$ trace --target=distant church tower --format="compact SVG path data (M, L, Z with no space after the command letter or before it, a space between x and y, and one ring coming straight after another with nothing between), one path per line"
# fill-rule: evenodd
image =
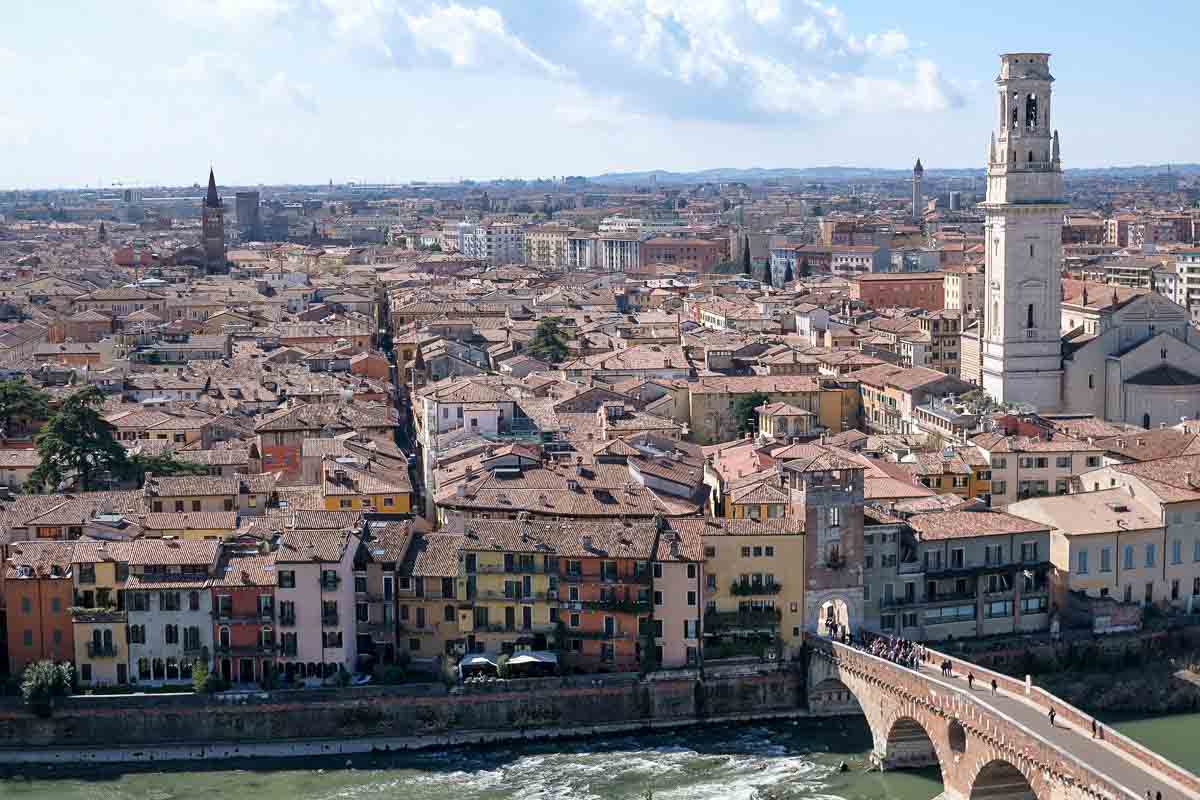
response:
M923 167L918 157L912 173L912 221L917 224L921 223L923 219L923 193L922 189Z
M999 123L989 146L986 200L983 205L986 217L985 302L982 337L982 379L984 389L997 401L1033 404L1039 411L1055 410L1061 403L1061 231L1065 202L1057 132L1050 127L1051 77L1048 53L1014 53L1001 56L1001 70L998 79Z
M202 246L204 251L206 269L209 273L226 271L226 254L222 203L218 194L213 171L210 167L207 191L202 210Z

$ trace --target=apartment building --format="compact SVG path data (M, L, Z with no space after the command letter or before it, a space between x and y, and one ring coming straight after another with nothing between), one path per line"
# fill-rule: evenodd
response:
M918 640L937 641L1048 630L1050 619L1050 526L1010 514L991 511L948 511L920 514L904 519L873 509L865 533L864 569L867 618L883 632Z
M354 563L359 539L352 531L307 530L287 530L281 537L276 552L276 602L279 618L279 669L290 679L312 684L335 674L342 668L352 672L356 666Z
M397 649L415 659L435 657L440 655L459 656L468 653L468 644L459 628L460 608L468 608L466 598L459 588L459 578L463 568L462 550L463 538L460 534L436 534L413 531L402 561L398 565L396 585L398 632Z
M521 225L514 223L492 221L484 223L461 222L457 225L458 249L465 257L478 260L491 265L520 264L524 262L524 233Z
M74 650L81 685L124 685L137 674L130 672L130 657L126 586L129 574L129 555L135 544L130 542L79 541L74 543L72 556L75 600L72 614ZM89 663L88 678L85 682L82 674L82 663Z
M707 660L724 656L771 651L779 658L790 658L800 647L805 627L805 538L802 521L795 519L691 519L672 521L671 528L686 536L699 536L703 547L703 655Z
M688 521L681 525L668 524L659 534L653 566L653 627L654 643L653 664L665 668L693 667L700 663L703 652L703 614L707 607L706 590L705 559L702 537Z
M72 660L74 649L70 609L75 604L72 557L73 545L68 542L19 542L9 546L5 565L3 589L7 621L7 646L9 674L18 675L28 664L47 659L57 662Z
M525 263L529 266L541 269L561 270L567 266L567 241L570 230L564 226L545 225L525 230L524 237Z
M1061 435L1050 438L1006 435L1002 433L986 433L974 437L971 442L989 462L991 470L990 503L993 507L1002 508L1016 501L1038 496L1067 494L1071 489L1072 479L1101 466L1104 453L1103 447Z
M862 418L868 430L880 433L901 434L921 434L916 417L916 409L934 400L967 392L973 387L958 378L932 369L921 367L904 368L885 364L848 373L844 379L847 383L857 383L861 394Z
M260 554L253 547L232 549L221 558L211 582L211 640L213 644L213 670L227 682L249 684L268 680L275 672L275 660L278 656L278 623L274 594L276 585L276 562L274 553Z
M835 433L854 427L859 415L859 398L856 386L835 379L812 376L763 376L759 377L704 377L688 385L689 421L692 441L703 444L712 444L736 437L739 426L732 414L733 403L738 397L762 393L773 403L783 403L814 414L812 430L818 433L820 428Z
M204 663L213 651L213 615L211 584L218 562L220 542L211 540L146 539L129 542L122 556L129 572L124 587L129 629L129 660L131 675L140 684L153 686L190 681L196 661ZM79 667L82 680L86 671L82 662Z
M975 317L982 312L983 306L985 280L982 270L973 265L947 265L943 270L944 309L948 311L957 311L964 317Z

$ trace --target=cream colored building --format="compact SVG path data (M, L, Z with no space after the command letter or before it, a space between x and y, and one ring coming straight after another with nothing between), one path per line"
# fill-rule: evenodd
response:
M563 226L545 225L525 231L525 256L527 265L545 269L564 269L567 265L567 238L570 230Z

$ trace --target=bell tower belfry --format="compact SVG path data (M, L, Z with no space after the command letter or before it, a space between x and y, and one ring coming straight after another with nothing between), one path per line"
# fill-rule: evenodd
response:
M982 380L984 389L997 401L1032 404L1038 411L1055 410L1061 405L1062 361L1061 330L1061 233L1065 203L1057 132L1050 125L1052 75L1049 71L1049 53L1013 53L1001 55L1001 70L996 82L998 89L998 124L989 146L986 201L982 204L986 214L985 301L982 336Z

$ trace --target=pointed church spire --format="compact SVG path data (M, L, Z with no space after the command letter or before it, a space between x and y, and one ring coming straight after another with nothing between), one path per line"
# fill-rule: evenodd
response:
M220 207L220 199L217 193L217 190L214 173L210 165L210 172L206 197L205 202L205 206L211 208L216 208Z
M107 233L105 225L103 219L100 223L98 234L98 239L101 243L107 242Z
M914 167L913 170L914 175L923 175L923 167L920 158L918 158Z
M1052 161L1056 162L1060 160L1060 148L1059 135L1057 129L1053 132L1052 155Z

